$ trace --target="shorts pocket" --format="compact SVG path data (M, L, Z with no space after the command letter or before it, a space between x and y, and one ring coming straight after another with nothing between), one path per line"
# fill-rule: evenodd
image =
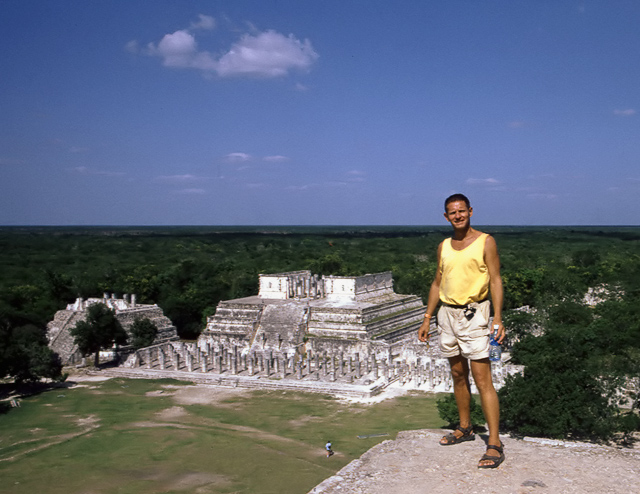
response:
M488 321L483 314L481 310L477 310L474 317L471 321L473 327L479 327L484 328L484 327L488 328Z

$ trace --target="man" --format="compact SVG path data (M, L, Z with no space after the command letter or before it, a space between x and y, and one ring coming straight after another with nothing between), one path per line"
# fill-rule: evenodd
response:
M473 214L468 198L461 194L454 194L445 200L445 217L453 227L453 236L440 244L437 251L438 268L429 293L427 311L418 333L420 341L428 341L430 320L440 302L437 318L442 354L449 359L460 423L453 433L443 437L440 441L440 445L452 445L475 439L470 418L470 402L471 398L469 376L470 370L481 397L482 407L489 430L486 453L478 464L478 468L497 468L504 460L503 446L499 438L499 402L492 380L489 356L489 335L494 333L495 339L501 344L506 330L502 323L503 292L498 251L494 238L471 227L470 221ZM494 311L493 328L489 329L490 303L488 298L490 292Z
M327 458L328 458L334 454L333 450L332 449L332 445L331 441L327 441L326 446L325 444L326 454Z

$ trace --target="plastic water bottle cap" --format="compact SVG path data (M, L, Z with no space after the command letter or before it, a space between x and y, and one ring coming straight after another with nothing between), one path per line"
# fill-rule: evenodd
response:
M500 325L497 324L493 325L493 329L496 330L500 329L499 328L499 326Z

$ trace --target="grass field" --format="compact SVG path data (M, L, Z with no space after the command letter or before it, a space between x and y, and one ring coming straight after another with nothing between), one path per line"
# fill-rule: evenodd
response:
M346 403L324 395L270 391L252 391L193 386L180 381L111 379L51 390L23 399L21 408L12 408L0 416L0 493L94 494L199 493L304 493L379 442L394 438L400 430L442 427L433 395L417 393L370 405ZM330 438L337 454L330 458L325 458L324 445ZM384 433L389 435L360 439L356 437Z

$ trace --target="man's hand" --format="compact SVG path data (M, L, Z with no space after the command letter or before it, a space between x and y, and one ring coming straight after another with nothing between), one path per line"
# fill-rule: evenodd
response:
M491 333L494 337L494 338L498 343L502 344L502 343L504 339L506 330L502 323L502 321L499 321L494 319L492 324ZM498 330L494 329L494 328L497 324L498 328Z
M419 329L418 332L418 337L421 342L427 342L429 338L430 324L430 317L428 318L425 317L423 323Z

